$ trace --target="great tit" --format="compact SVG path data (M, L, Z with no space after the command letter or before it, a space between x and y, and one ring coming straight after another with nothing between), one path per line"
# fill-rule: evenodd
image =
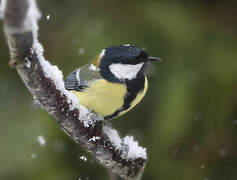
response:
M104 49L94 60L92 64L88 64L73 71L65 80L65 88L73 92L78 98L80 103L94 112L101 114L107 120L117 117L132 109L135 105L139 103L146 93L148 86L147 78L144 73L144 67L150 62L160 61L160 58L151 57L142 49L129 45L122 45L118 46L114 46Z

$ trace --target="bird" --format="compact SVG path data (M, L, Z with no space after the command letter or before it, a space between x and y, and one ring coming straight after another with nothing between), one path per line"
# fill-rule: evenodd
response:
M127 44L122 44L124 45L113 46L102 50L101 53L94 58L92 63L78 68L69 74L64 81L65 85L65 88L75 94L81 104L90 110L103 116L105 120L109 120L118 117L132 109L135 106L142 100L147 91L148 85L148 81L144 71L144 69L148 63L152 62L161 61L161 59L159 58L148 56L148 53L143 49Z

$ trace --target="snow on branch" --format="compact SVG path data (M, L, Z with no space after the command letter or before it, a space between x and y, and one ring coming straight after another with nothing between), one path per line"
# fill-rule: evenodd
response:
M0 9L0 15L3 19L5 33L10 51L11 60L9 64L15 67L26 86L32 94L35 99L41 104L43 108L51 114L55 119L60 128L66 132L73 140L93 155L99 163L105 167L110 173L125 179L140 179L143 173L146 161L146 149L139 146L137 142L130 135L122 139L116 130L103 124L103 116L94 113L80 105L75 95L64 88L64 84L62 72L56 66L52 65L44 58L43 54L44 50L42 46L38 41L38 26L37 22L40 18L41 14L38 9L35 0L1 0Z
M0 19L4 18L3 17L3 13L4 15L3 11L4 12L6 0L0 0Z

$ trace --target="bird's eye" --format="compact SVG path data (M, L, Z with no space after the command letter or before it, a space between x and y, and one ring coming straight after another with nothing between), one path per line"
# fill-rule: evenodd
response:
M146 52L142 50L138 56L135 58L139 60L143 60L147 59L148 56Z
M128 60L127 61L128 64L133 64L133 65L141 63L145 61L147 61L145 60L149 57L148 56L146 52L142 50L138 55L133 58L132 58Z

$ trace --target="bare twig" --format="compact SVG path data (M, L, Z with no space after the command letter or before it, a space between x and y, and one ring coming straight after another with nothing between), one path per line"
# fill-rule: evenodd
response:
M37 21L40 17L40 13L37 8L35 0L6 0L6 8L5 6L1 8L4 12L3 17L5 34L9 45L11 61L10 60L10 65L15 67L26 86L35 98L40 102L44 109L50 113L54 118L59 126L77 143L79 144L94 156L97 161L107 169L110 173L120 177L123 179L140 179L143 173L146 161L146 152L144 148L138 146L137 142L132 139L134 138L128 136L123 139L119 137L117 131L107 126L103 125L103 118L99 115L91 112L79 104L76 97L65 89L62 74L57 68L44 59L43 54L43 49L39 42L38 43L37 32L38 28ZM5 0L1 1L5 4Z

